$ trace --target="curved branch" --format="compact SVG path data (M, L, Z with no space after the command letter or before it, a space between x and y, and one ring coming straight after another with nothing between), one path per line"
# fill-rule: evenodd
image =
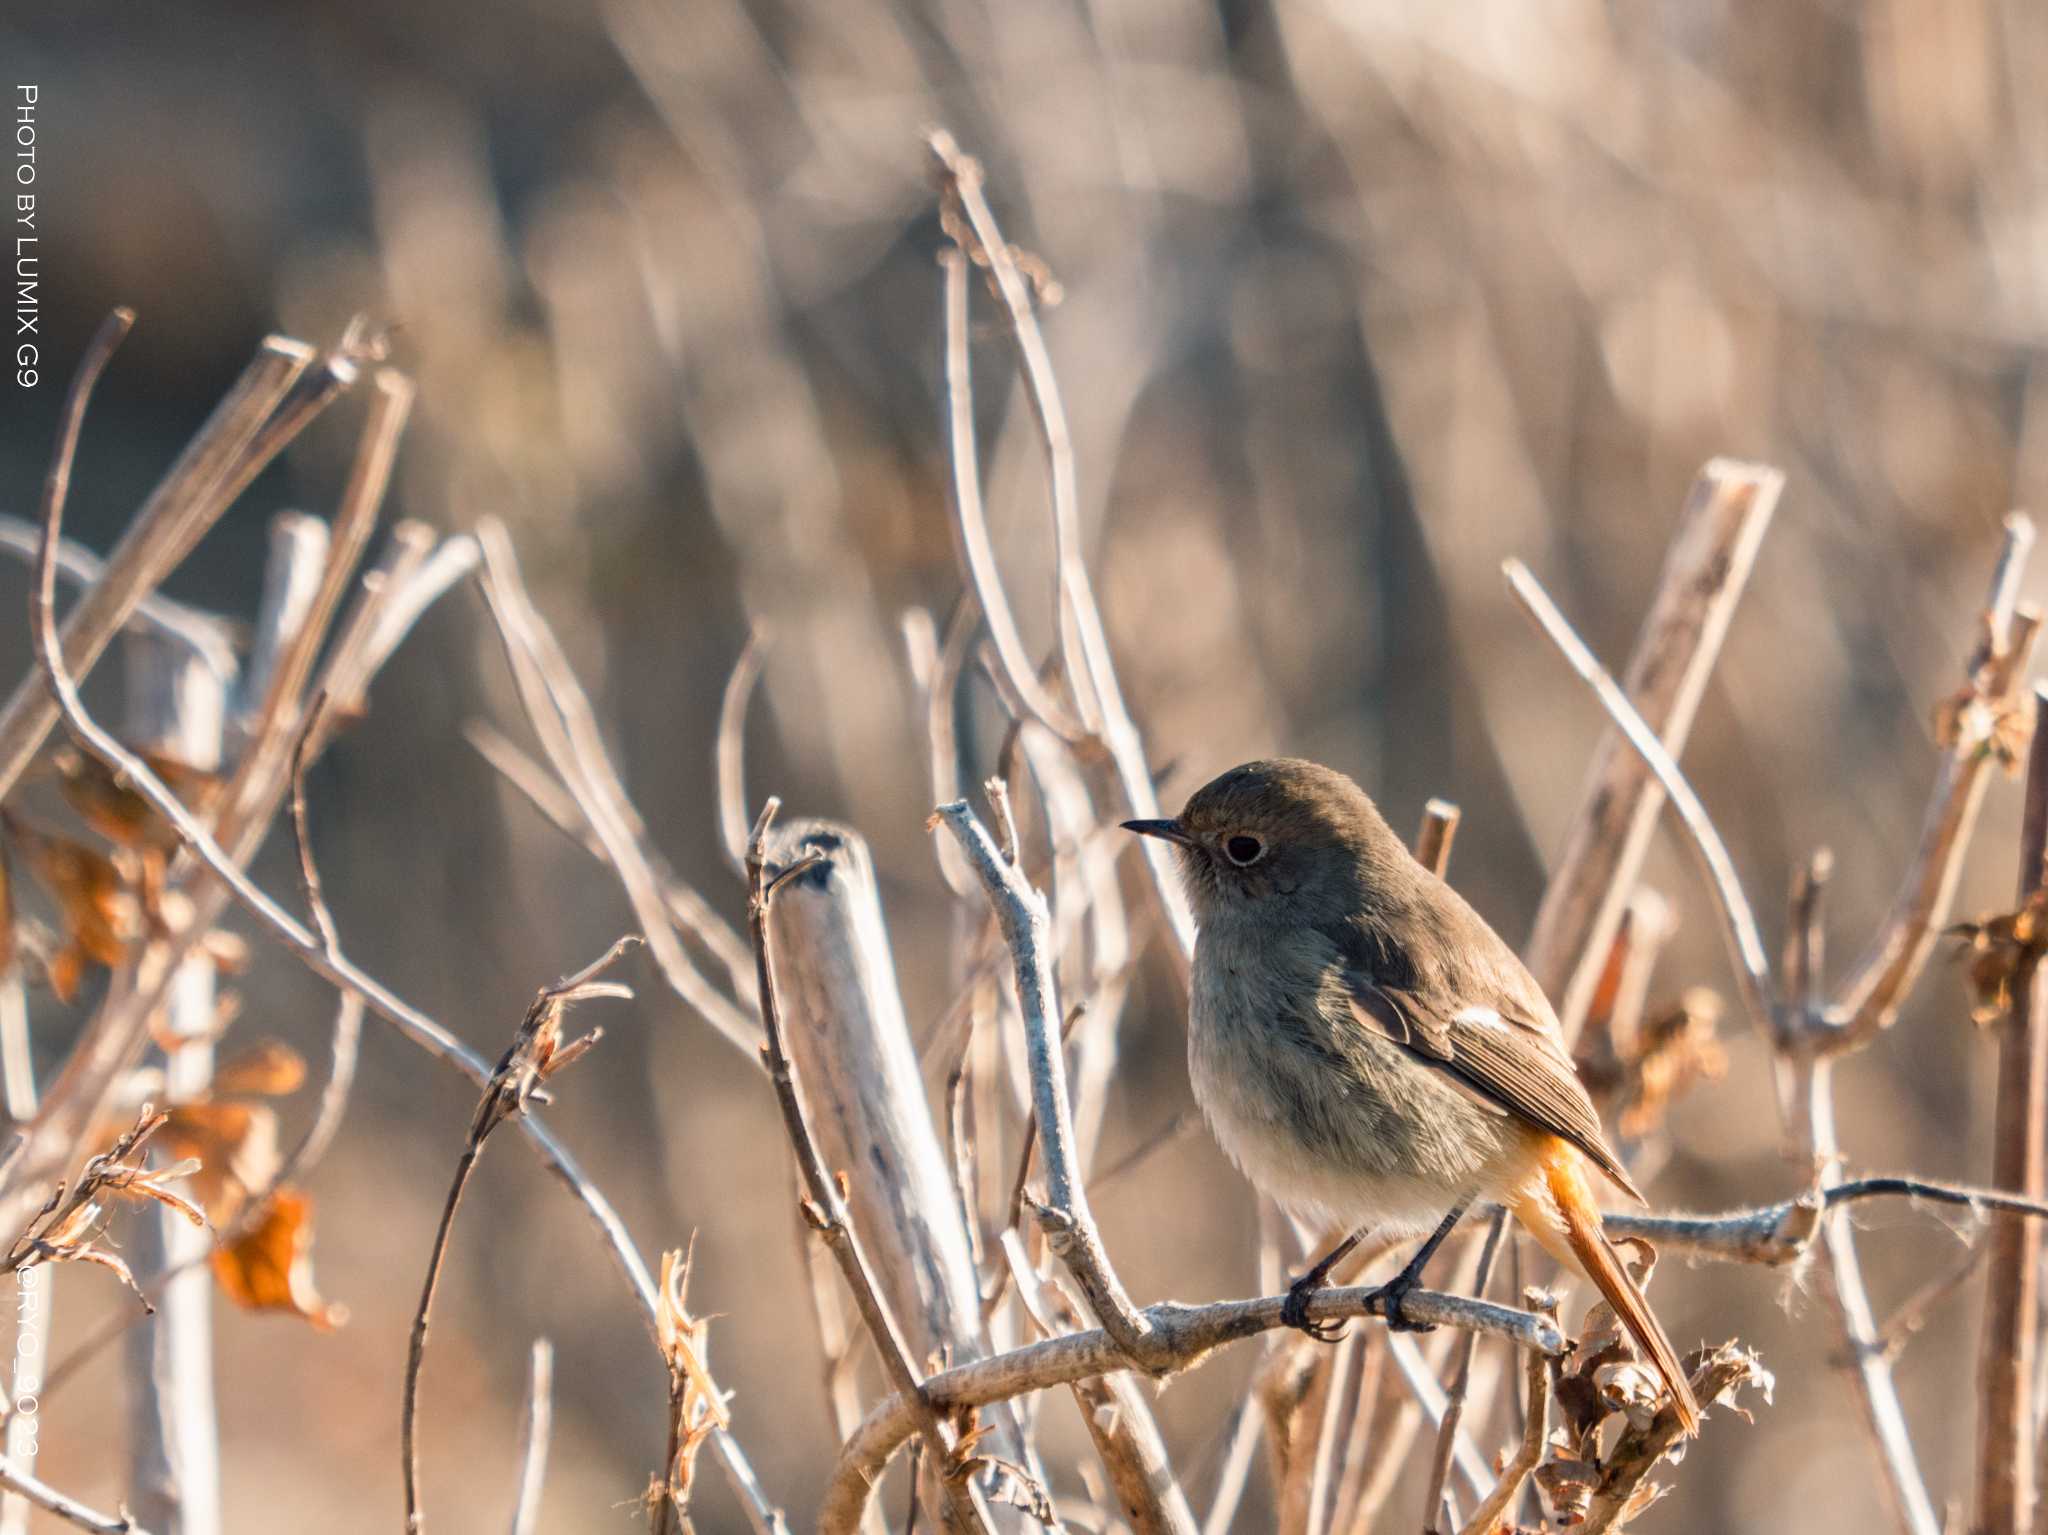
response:
M981 1406L1104 1374L1140 1367L1131 1355L1100 1328L1055 1338L928 1376L921 1385L924 1399L941 1413ZM1141 1312L1151 1342L1143 1366L1148 1372L1171 1375L1195 1366L1219 1347L1279 1328L1287 1297L1274 1295L1196 1307L1164 1302ZM875 1484L892 1457L917 1430L916 1411L900 1393L877 1405L843 1448L827 1487L817 1527L828 1535L843 1535L856 1529ZM1420 1290L1407 1293L1403 1309L1415 1320L1488 1334L1546 1355L1562 1354L1567 1342L1555 1322L1541 1315L1457 1296ZM1381 1296L1369 1286L1320 1290L1309 1302L1309 1317L1319 1321L1383 1316Z

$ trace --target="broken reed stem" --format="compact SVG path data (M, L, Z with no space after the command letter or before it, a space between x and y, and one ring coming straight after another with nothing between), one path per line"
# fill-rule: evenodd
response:
M1280 1328L1287 1296L1276 1295L1190 1307L1165 1301L1143 1313L1150 1343L1145 1360L1136 1359L1103 1328L1067 1334L933 1374L921 1384L927 1407L948 1413L1008 1399L1109 1372L1137 1369L1162 1377L1197 1366L1218 1348ZM818 1528L827 1535L841 1535L856 1528L878 1478L896 1452L917 1432L917 1410L901 1392L872 1408L858 1431L845 1444L827 1486ZM1404 1297L1404 1312L1415 1321L1482 1332L1549 1355L1561 1354L1567 1345L1555 1322L1546 1317L1456 1295L1416 1289ZM1310 1320L1329 1321L1383 1316L1383 1298L1371 1287L1335 1287L1316 1292L1308 1306Z
M933 1459L950 1518L986 1530L986 1523L973 1498L971 1483L950 1475L956 1457L936 1410L924 1395L901 1332L882 1297L846 1209L840 1184L826 1167L809 1126L785 1044L773 970L771 906L779 886L809 869L823 855L814 853L769 875L765 861L765 842L780 802L770 797L750 833L746 859L749 887L748 923L755 953L763 1035L762 1051L807 1194L802 1211L832 1252L898 1398L910 1402L916 1429Z
M2033 1382L2039 1325L2037 1299L2040 1232L2029 1222L2004 1222L1989 1234L1986 1303L1978 1348L1979 1412L1975 1491L1976 1529L1984 1535L2024 1535L2033 1525L2036 1505ZM2010 983L2010 1005L1995 1025L1998 1049L1992 1182L2031 1197L2043 1188L2043 1124L2048 1108L2048 997L2038 995L2039 950L2028 946ZM2044 844L2048 844L2048 729L2040 726L2048 684L2035 687L2036 728L2031 745L2023 813L2016 910L2044 900ZM1994 578L1994 594L2008 583Z
M317 354L305 344L273 336L264 341L253 359L142 506L106 560L100 579L75 604L63 624L62 645L66 669L80 675L89 670L127 619L181 559L187 547L226 509L228 484L238 466L260 468L288 439L257 443L258 434ZM60 716L38 675L26 676L0 710L0 799L11 793ZM59 447L67 483L85 397L134 319L131 309L113 310L89 344L66 404L68 445Z
M1883 924L1838 991L1830 1022L1836 1037L1827 1042L1831 1050L1849 1049L1890 1025L1921 973L1947 918L1995 754L1963 730L1942 754L1913 858ZM1983 637L1967 661L1964 688L1971 704L1996 712L2011 705L2038 636L2040 614L2017 607L2014 596L2036 533L2031 520L2021 512L2009 514L1983 612Z

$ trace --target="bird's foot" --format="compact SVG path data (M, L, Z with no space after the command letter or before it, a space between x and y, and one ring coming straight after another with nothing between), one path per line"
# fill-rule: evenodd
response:
M1390 1331L1424 1333L1436 1330L1436 1324L1413 1320L1406 1316L1403 1304L1407 1295L1419 1287L1419 1281L1413 1274L1405 1271L1370 1293Z
M1342 1337L1348 1329L1348 1322L1312 1320L1308 1314L1309 1303L1314 1295L1326 1286L1326 1276L1312 1270L1290 1285L1281 1315L1283 1324L1322 1342L1333 1343Z

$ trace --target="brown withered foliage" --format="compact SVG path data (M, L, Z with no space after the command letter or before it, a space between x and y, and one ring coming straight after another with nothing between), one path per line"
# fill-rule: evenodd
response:
M164 1126L169 1116L145 1106L135 1125L116 1140L110 1149L87 1162L75 1185L58 1184L43 1207L8 1248L0 1272L15 1273L43 1262L88 1262L111 1270L135 1293L146 1310L153 1309L123 1258L101 1243L105 1218L113 1201L163 1204L202 1228L208 1223L200 1206L168 1185L198 1171L197 1160L187 1158L153 1170L146 1163L144 1145Z
M1571 1352L1557 1370L1554 1395L1557 1424L1535 1478L1560 1529L1588 1525L1601 1530L1620 1529L1662 1497L1668 1489L1647 1476L1660 1461L1679 1462L1685 1449L1676 1412L1666 1401L1656 1372L1642 1360L1609 1306L1602 1301L1588 1309ZM1753 1388L1769 1402L1776 1382L1754 1354L1733 1341L1695 1350L1684 1361L1703 1409L1726 1404L1750 1422L1750 1414L1737 1400L1743 1387ZM1648 1243L1631 1241L1643 1257L1629 1266L1640 1284L1647 1285L1656 1263Z
M1717 1035L1725 1004L1711 988L1689 986L1672 1005L1646 1019L1639 1032L1633 1057L1626 1065L1626 1087L1621 1098L1618 1126L1623 1137L1639 1138L1660 1128L1673 1101L1698 1083L1719 1081L1726 1073L1727 1055Z
M719 1389L707 1366L709 1319L691 1315L686 1304L694 1241L690 1250L670 1250L663 1252L657 1314L657 1340L671 1377L667 1463L661 1476L651 1477L645 1497L655 1531L692 1528L688 1513L698 1453L713 1431L730 1427L726 1394Z
M1966 962L1967 976L1972 995L1972 1020L1985 1026L2009 1014L2016 1005L2020 987L2033 973L2048 950L2048 888L2038 888L2016 911L1991 916L1976 922L1953 925L1948 932L1965 940L1959 953Z
M348 1307L322 1300L314 1280L311 1257L313 1237L313 1200L299 1189L281 1185L266 1201L262 1218L243 1234L214 1251L210 1262L218 1285L229 1297L248 1310L285 1312L305 1318L317 1331L330 1332L347 1322Z
M11 842L57 907L60 935L58 945L46 958L46 971L51 990L64 1002L74 1001L88 966L114 969L125 963L130 946L143 932L142 909L133 880L126 875L113 858L85 844L45 831L11 815L4 823Z

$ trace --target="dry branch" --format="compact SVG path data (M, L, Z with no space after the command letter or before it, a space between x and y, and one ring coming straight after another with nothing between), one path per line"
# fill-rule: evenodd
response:
M1158 1303L1142 1312L1148 1342L1146 1359L1141 1363L1102 1328L1069 1334L926 1377L922 1393L934 1409L947 1412L1009 1399L1105 1373L1137 1369L1159 1376L1193 1368L1219 1347L1280 1328L1286 1295L1192 1306ZM827 1488L818 1528L826 1533L853 1531L887 1463L916 1431L916 1413L901 1393L875 1406L842 1451ZM1406 1316L1424 1323L1474 1330L1553 1356L1564 1351L1565 1338L1550 1318L1458 1296L1415 1289L1403 1298ZM1310 1320L1330 1321L1383 1316L1381 1297L1372 1288L1347 1286L1318 1290L1307 1306Z
M42 672L77 743L143 799L176 832L187 857L200 864L209 879L192 893L193 914L186 929L154 958L147 954L127 1011L104 1007L95 1026L100 1034L66 1064L67 1079L76 1071L106 1092L125 1065L132 1040L159 999L177 960L217 918L230 896L316 974L338 988L353 992L404 1035L482 1088L493 1076L487 1064L450 1032L326 946L252 882L243 868L268 817L259 818L230 856L148 766L96 723L83 706L56 642L51 603L64 496L78 425L104 357L89 355L69 393L43 514L44 537L31 604L32 631ZM559 1140L532 1115L521 1115L516 1122L550 1169L583 1205L639 1304L651 1336L656 1330L658 1300L654 1282L616 1211ZM387 633L378 623L399 609L417 615L430 597L415 597L395 569L385 582L369 587L322 672L319 691L337 699L359 696L373 670L371 641ZM757 1535L784 1535L786 1527L731 1435L719 1434L713 1445ZM44 1163L61 1159L78 1139L76 1130L44 1113L29 1143L0 1166L11 1190L37 1186L36 1138L48 1141ZM66 1106L70 1118L87 1123L99 1098L81 1089ZM445 581L459 563L437 570L419 570L419 583Z
M515 1500L509 1527L511 1535L535 1535L552 1433L553 1346L547 1338L539 1338L532 1346L521 1438Z
M2023 1535L2034 1526L2036 1497L2034 1372L2040 1322L2038 1307L2039 1229L2029 1222L2001 1222L1989 1236L1987 1301L1980 1337L1978 1368L1980 1398L1975 1499L1976 1528L1985 1535ZM2008 1006L1993 1026L1998 1042L1992 1182L2034 1199L2043 1191L2043 1127L2048 1105L2048 998L2038 994L2039 945L2024 946L2007 986ZM2048 910L2048 880L2044 880L2044 847L2048 847L2048 730L2039 726L2048 686L2036 686L2033 697L2036 727L2031 747L2022 825L2016 910ZM1994 578L1994 605L2007 582Z
M879 1352L885 1373L901 1398L913 1404L910 1412L935 1466L950 1525L987 1529L971 1478L955 1475L955 1450L935 1409L924 1395L901 1330L877 1282L845 1203L844 1191L825 1163L799 1092L780 1017L771 908L780 888L807 873L825 855L813 851L769 874L765 842L779 803L771 796L752 830L746 859L749 882L749 929L755 949L764 1041L763 1052L806 1191L805 1214L838 1263L853 1300Z
M776 825L764 853L770 868L804 870L778 881L772 908L774 974L783 1034L825 1166L848 1171L844 1194L864 1254L912 1358L963 1361L990 1353L968 1230L924 1091L901 1000L871 857L863 839L849 827L824 821L800 820ZM988 1420L987 1451L1020 1466L1031 1461L1021 1424L1003 1411Z
M411 1331L401 1415L401 1464L408 1535L416 1535L425 1525L419 1494L418 1397L432 1307L460 1203L488 1138L501 1124L524 1117L533 1101L547 1102L545 1085L598 1041L598 1029L565 1043L560 1028L569 1006L596 997L630 998L628 987L596 979L632 945L633 939L619 939L585 969L540 991L483 1091L442 1210Z
M705 978L677 937L666 898L678 883L658 861L606 750L591 706L553 633L538 614L525 587L509 535L499 523L486 519L477 530L485 561L484 591L527 713L552 767L577 803L619 877L656 962L672 990L732 1043L751 1056L760 1042L755 1020Z
M1074 1159L1074 1137L1058 1023L1059 1013L1048 940L1050 917L1043 895L1034 889L1014 862L1007 861L964 801L941 806L935 815L957 842L984 886L1013 955L1015 986L1025 1032L1038 1141L1046 1170L1048 1201L1037 1213L1051 1246L1067 1265L1102 1323L1133 1360L1143 1363L1150 1351L1147 1318L1136 1310L1110 1266L1087 1203L1084 1185Z
M91 668L113 636L226 507L222 483L248 462L259 466L285 445L283 439L256 445L257 435L317 354L302 343L271 336L146 501L106 561L102 575L67 614L61 635L66 668L79 676ZM58 710L38 675L31 674L19 684L0 712L0 798L11 791L58 720ZM79 373L89 389L88 367L94 376L134 319L132 312L120 308L95 337Z
M1715 458L1697 476L1624 679L1625 692L1673 760L1681 756L1694 716L1784 484L1780 470ZM1554 868L1523 956L1547 996L1555 999L1568 1042L1577 1039L1609 943L1634 885L1661 808L1662 789L1629 745L1610 731L1595 753L1565 849Z
M1108 753L1130 816L1153 819L1159 815L1157 795L1139 733L1122 699L1081 547L1074 453L1051 359L1039 326L1030 289L982 191L982 169L944 129L934 129L926 137L944 183L949 229L965 256L985 265L1004 305L1047 458L1057 583L1059 651L1079 717ZM1147 841L1141 849L1159 905L1176 940L1175 952L1183 968L1193 948L1194 922L1168 847ZM963 499L956 494L958 506L979 506L979 494ZM956 317L949 302L948 316L964 323L965 305Z
M1523 1436L1515 1454L1501 1470L1492 1489L1480 1503L1459 1535L1496 1535L1531 1476L1544 1459L1549 1431L1552 1386L1550 1358L1532 1350L1526 1361L1526 1385L1527 1397ZM1525 1306L1555 1316L1556 1303L1541 1292L1531 1290L1525 1294Z

